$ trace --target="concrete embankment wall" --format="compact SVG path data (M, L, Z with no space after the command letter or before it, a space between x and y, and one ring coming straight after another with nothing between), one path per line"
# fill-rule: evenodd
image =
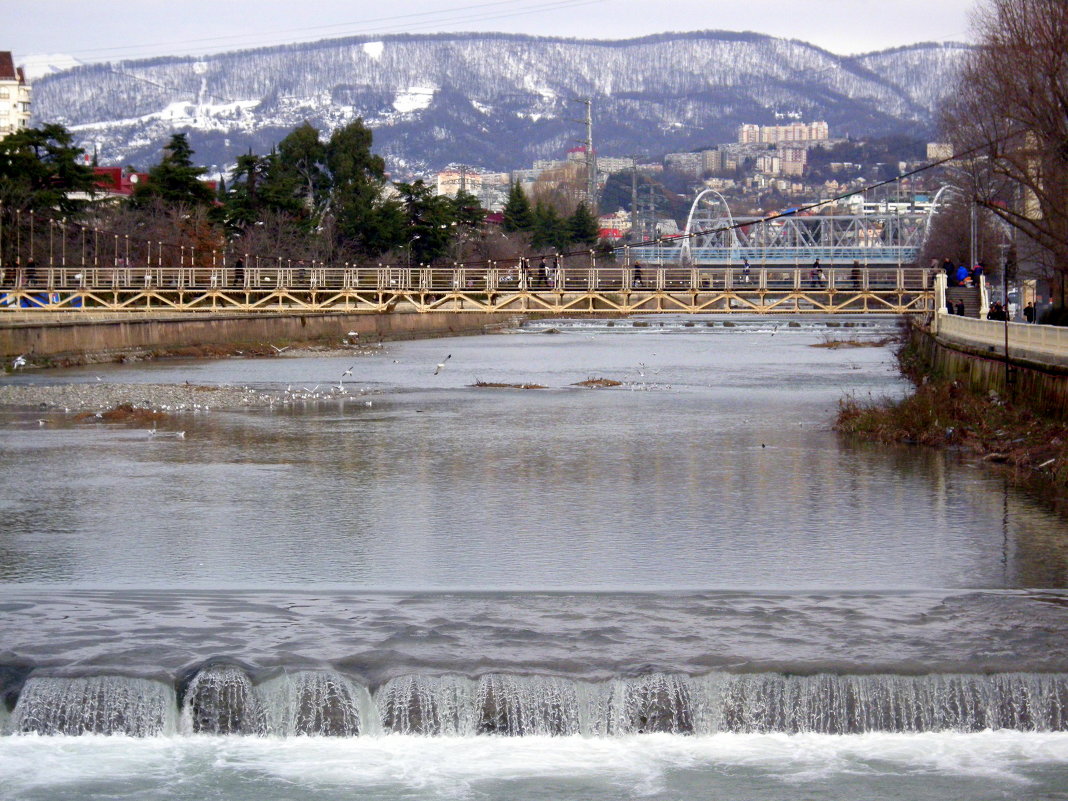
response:
M90 361L130 354L139 354L200 346L240 347L273 344L277 346L307 343L341 343L351 331L358 332L360 342L368 342L480 333L489 329L506 326L516 321L513 314L432 313L225 315L155 315L90 318L84 313L74 313L60 317L51 314L19 319L0 319L0 356L10 359L22 354L38 359Z
M934 372L966 381L974 388L983 392L993 390L1000 396L1025 405L1038 413L1068 420L1068 364L1058 363L1049 356L1039 358L1033 354L1029 357L1014 355L1011 346L1008 372L1002 348L984 343L965 344L959 336L951 338L935 334L927 327L915 323L911 330L912 342L927 365Z

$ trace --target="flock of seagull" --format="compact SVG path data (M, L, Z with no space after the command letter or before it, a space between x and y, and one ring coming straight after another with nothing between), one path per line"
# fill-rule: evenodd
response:
M361 388L355 394L351 394L345 383L345 378L351 378L357 365L354 363L341 372L337 384L308 386L302 385L295 389L293 384L287 385L280 398L272 393L259 393L247 386L243 387L245 391L257 395L256 399L272 408L276 402L282 405L320 400L355 399L367 394L368 390ZM167 412L211 411L208 405L194 404L161 404L151 410ZM154 426L147 432L150 439L185 440L187 431L161 430ZM647 371L653 375L659 375L662 370L649 368L644 362L639 362L635 369L639 376L644 379ZM432 375L439 376L453 356L451 352L435 365ZM24 368L28 363L25 355L19 355L12 363L13 370ZM270 344L278 355L288 350L289 346L280 347ZM353 343L359 336L358 332L348 332L349 344ZM649 389L649 385L642 381L639 386L631 385L630 389ZM373 400L367 399L361 401L364 407L373 407ZM39 426L46 426L49 421L41 419L37 421ZM101 376L96 376L97 382L102 380ZM98 419L103 415L97 412ZM393 364L399 363L394 359Z

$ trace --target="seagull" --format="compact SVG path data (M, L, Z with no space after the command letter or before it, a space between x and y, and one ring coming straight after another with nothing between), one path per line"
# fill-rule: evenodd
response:
M355 366L356 365L352 365L342 373L342 377L346 376L350 376L352 375L352 371Z
M433 375L438 375L440 371L444 369L447 361L451 358L451 354L448 354L442 362L437 364Z
M159 431L155 429L149 430L149 437L156 438L185 439L185 431Z
M275 351L275 352L280 354L281 353L287 350L288 350L289 346L287 346L280 348L271 344L271 346Z
M20 355L14 359L13 364L13 369L18 369L23 367L28 363L24 355Z
M351 331L347 333L348 338L349 337L358 337L359 333L355 331Z

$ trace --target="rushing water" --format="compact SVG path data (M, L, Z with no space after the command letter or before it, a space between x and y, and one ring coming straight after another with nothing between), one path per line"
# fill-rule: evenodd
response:
M108 366L19 376L21 382L183 383L247 386L279 394L273 409L185 412L171 423L186 439L148 438L143 429L108 424L37 426L35 410L0 412L0 695L0 798L590 798L1068 798L1068 549L1065 526L1042 502L960 455L843 442L829 428L843 394L877 397L905 392L888 348L812 348L828 338L882 338L894 329L889 319L829 329L824 321L741 321L732 327L678 318L641 321L551 321L499 336L388 344L366 355ZM352 365L335 397L286 401L332 385ZM594 376L623 382L605 390L573 386ZM543 385L544 389L474 387L477 382Z

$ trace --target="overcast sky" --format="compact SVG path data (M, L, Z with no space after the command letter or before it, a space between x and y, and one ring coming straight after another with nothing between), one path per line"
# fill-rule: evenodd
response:
M354 35L382 35L401 32L496 31L570 37L620 39L668 31L721 30L748 31L804 40L843 55L926 41L968 41L969 12L976 0L430 0L383 2L377 0L95 0L0 0L0 19L4 20L0 49L10 49L18 58L42 54L70 54L86 62L163 55L185 55Z

